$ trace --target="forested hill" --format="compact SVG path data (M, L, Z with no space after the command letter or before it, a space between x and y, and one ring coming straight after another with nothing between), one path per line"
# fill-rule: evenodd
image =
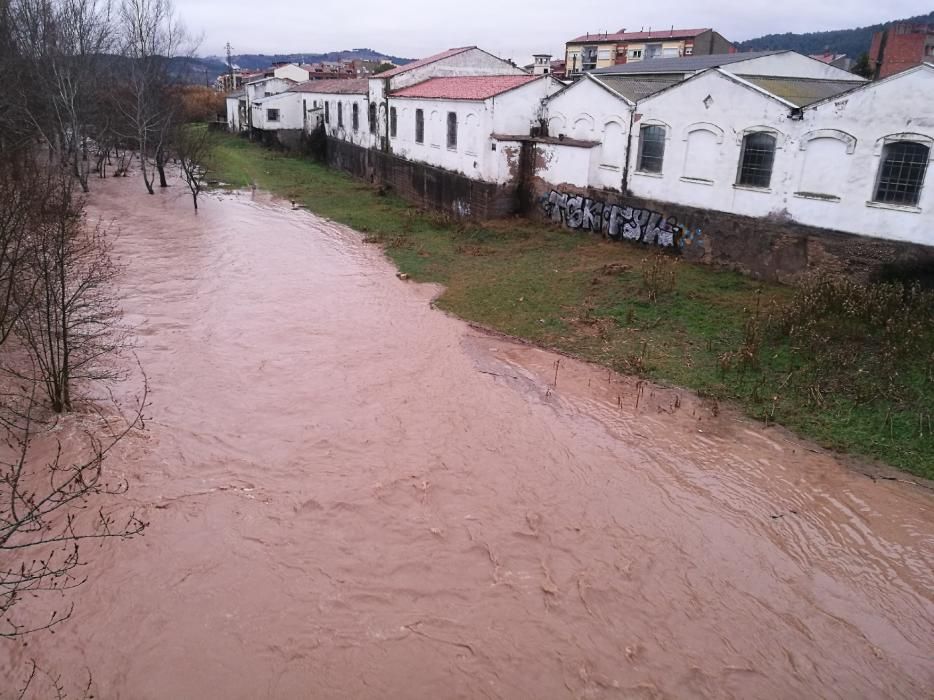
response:
M232 56L232 61L243 69L250 70L267 68L274 63L281 62L310 63L325 61L354 60L385 60L398 65L412 60L410 59L387 55L369 48L359 48L350 50L321 53L304 53L282 54L241 54ZM211 57L223 63L226 59L222 57Z
M884 26L901 22L934 24L934 11L928 14L859 28L797 34L791 33L771 34L737 43L737 48L742 51L781 49L789 49L805 54L815 54L827 51L846 54L854 59L869 51L873 34L883 29Z

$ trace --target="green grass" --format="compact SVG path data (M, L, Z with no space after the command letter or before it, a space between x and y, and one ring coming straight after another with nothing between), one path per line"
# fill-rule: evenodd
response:
M934 478L934 440L928 428L934 418L934 382L920 364L903 368L910 377L910 400L875 400L861 404L841 396L814 393L814 377L802 371L801 352L795 352L788 339L769 333L753 367L723 366L723 354L736 351L744 342L744 326L758 304L763 317L789 300L794 290L749 279L733 272L684 263L641 246L608 242L598 237L520 218L475 225L456 223L436 214L420 211L392 195L381 195L373 187L309 160L270 151L236 137L223 136L217 141L211 165L212 176L233 187L257 186L304 205L316 213L355 228L383 247L396 266L416 280L442 283L446 289L437 305L463 318L625 372L636 373L657 381L687 387L711 398L735 403L751 416L781 424L829 448L877 459L926 478ZM651 300L643 274L654 266L674 282Z

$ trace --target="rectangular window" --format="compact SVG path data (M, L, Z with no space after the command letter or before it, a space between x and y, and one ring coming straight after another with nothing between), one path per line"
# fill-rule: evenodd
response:
M448 112L447 117L447 148L450 150L457 150L457 114L454 112Z
M395 107L390 107L390 137L395 138L397 134L397 112Z
M664 158L666 130L663 126L646 125L641 127L640 134L638 161L638 170L642 172L655 173L661 173Z
M352 127L353 131L358 131L359 127L359 107L357 103L352 103Z
M662 44L646 44L644 52L644 59L652 59L657 58L662 56Z
M337 105L338 127L343 127L343 114L342 103L338 101Z
M917 206L924 181L930 154L929 147L917 142L904 141L886 144L883 148L874 201L878 202L909 206Z
M629 50L629 59L642 59L642 50L640 49Z
M329 107L331 102L326 101L324 104L324 120L326 124L330 124L330 111Z
M272 122L275 121L279 121L279 109L267 109L267 120Z
M416 109L415 114L415 141L420 144L424 143L424 114L422 109Z
M743 140L739 171L737 181L738 185L761 188L769 188L775 153L776 139L773 135L762 132L746 134Z
M582 48L581 57L581 70L586 71L595 69L596 67L598 48L597 46L586 46Z
M369 130L371 134L375 134L377 129L377 110L376 103L370 103L368 117L369 115Z

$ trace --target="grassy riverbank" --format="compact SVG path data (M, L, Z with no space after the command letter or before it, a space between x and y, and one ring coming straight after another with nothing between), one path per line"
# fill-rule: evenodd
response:
M382 244L399 269L417 280L443 283L447 288L437 305L464 318L626 372L693 389L715 401L735 402L754 418L780 423L830 448L879 459L926 478L934 478L934 304L927 296L888 290L867 295L860 289L819 279L805 293L752 280L730 272L687 264L639 245L611 243L594 236L520 219L465 226L413 208L394 196L381 196L374 188L310 161L272 152L238 138L223 136L216 143L211 166L213 177L237 187L253 184L307 206L310 210L362 231L372 242Z

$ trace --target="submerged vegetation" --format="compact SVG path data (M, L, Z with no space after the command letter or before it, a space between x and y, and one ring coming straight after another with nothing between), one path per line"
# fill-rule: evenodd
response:
M236 187L259 186L363 232L369 241L381 244L400 270L415 280L445 284L438 306L471 321L623 371L692 389L714 400L734 402L754 418L787 426L827 447L879 459L923 477L934 478L934 293L898 282L867 286L821 274L806 279L796 289L762 282L728 271L685 263L669 255L519 218L478 224L460 222L411 207L399 199L314 162L265 149L233 136L218 140L211 159L212 177Z

